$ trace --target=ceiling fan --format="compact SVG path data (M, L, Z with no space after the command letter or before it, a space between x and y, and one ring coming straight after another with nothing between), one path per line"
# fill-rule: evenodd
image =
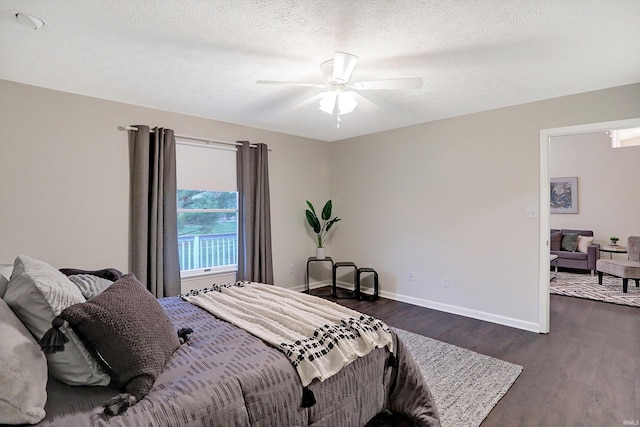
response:
M357 98L363 103L374 105L356 92L360 91L377 90L418 89L423 88L423 79L418 77L376 80L355 82L351 83L351 78L360 57L349 53L336 51L333 59L322 62L320 68L323 75L324 83L313 83L263 80L255 81L258 84L285 85L325 89L325 91L307 101L319 100L319 109L324 112L335 115L338 129L341 115L347 114L355 110L358 103Z

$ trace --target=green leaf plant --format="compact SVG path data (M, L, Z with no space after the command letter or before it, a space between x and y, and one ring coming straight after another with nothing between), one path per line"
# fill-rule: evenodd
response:
M307 200L306 202L309 208L306 211L306 219L316 235L317 239L316 243L318 248L323 248L327 234L335 223L341 220L341 219L337 217L331 218L332 210L332 201L328 200L324 206L321 213L321 221L317 215L315 209L311 202Z

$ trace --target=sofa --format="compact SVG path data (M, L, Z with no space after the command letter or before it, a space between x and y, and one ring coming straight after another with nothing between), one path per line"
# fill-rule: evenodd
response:
M553 266L573 269L587 270L594 274L596 267L596 263L600 255L600 245L593 242L593 231L589 230L557 229L550 229L550 254L559 256L552 263Z

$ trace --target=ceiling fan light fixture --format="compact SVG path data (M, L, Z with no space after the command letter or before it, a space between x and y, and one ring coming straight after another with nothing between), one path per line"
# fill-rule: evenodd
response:
M339 110L341 115L350 113L354 111L357 105L357 102L354 97L352 92L343 92L338 96L339 104Z
M338 93L334 91L328 91L323 93L319 103L319 109L328 114L334 114L335 110L337 104L339 114L342 115L350 113L354 111L357 105L357 102L351 92Z
M328 91L323 93L321 98L319 102L319 109L324 112L328 114L333 114L334 112L336 100L336 92Z

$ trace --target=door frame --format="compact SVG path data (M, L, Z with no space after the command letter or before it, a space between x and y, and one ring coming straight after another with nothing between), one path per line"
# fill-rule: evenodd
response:
M540 205L539 210L540 214L539 257L539 323L540 333L549 333L550 329L550 271L549 264L550 196L550 181L549 162L551 137L554 137L628 128L635 127L640 127L640 118L627 119L554 128L540 130Z

